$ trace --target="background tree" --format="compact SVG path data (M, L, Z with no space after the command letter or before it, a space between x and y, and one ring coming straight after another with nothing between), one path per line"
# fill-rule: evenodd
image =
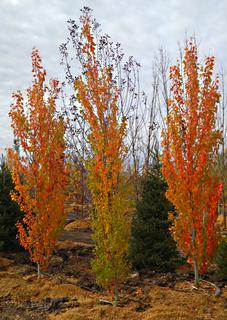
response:
M12 199L16 201L25 215L22 221L17 223L18 231L18 236L20 243L29 253L32 261L37 263L39 275L39 268L46 268L55 244L58 233L64 221L64 208L66 177L64 155L64 136L65 128L63 119L56 112L56 101L59 89L57 80L51 80L49 87L45 82L46 72L42 66L42 62L38 52L35 48L32 53L33 80L33 84L27 91L27 102L24 104L24 98L20 92L13 94L14 102L11 107L10 115L11 119L11 125L20 150L8 149L8 156L12 169L12 175L15 186L15 192L12 193Z
M156 138L154 133L156 132L155 115L155 110L157 90L157 77L155 73L152 80L152 98L148 100L146 95L142 90L140 86L140 65L132 56L126 58L120 43L114 43L109 35L103 33L98 22L91 18L90 24L96 45L96 61L100 66L107 65L112 66L111 74L112 80L116 85L118 89L117 102L119 109L118 117L126 116L127 121L126 136L125 143L128 149L126 162L131 169L131 178L138 198L139 193L138 184L140 175L143 168L151 161L153 148L156 144ZM88 139L90 132L89 126L80 112L80 108L74 92L74 82L77 76L75 71L80 67L84 55L83 48L84 45L81 30L74 20L68 20L69 39L59 47L62 57L62 64L65 70L66 80L63 84L66 90L62 93L63 99L63 110L69 121L66 132L67 144L70 156L77 167L80 178L82 198L86 203L89 198L89 192L87 192L86 177L87 173L84 164L86 160L92 153ZM84 7L81 14L91 14L91 9Z
M205 271L208 263L212 258L216 249L219 239L219 234L216 228L217 212L217 207L221 194L222 186L215 173L214 166L217 159L218 148L221 136L220 132L215 129L216 121L217 104L219 100L220 95L218 91L218 79L212 81L212 77L214 65L214 57L207 57L205 60L205 65L201 66L198 61L196 44L192 42L186 44L182 68L179 64L170 68L170 78L172 82L171 92L172 96L169 102L169 112L167 129L164 133L163 142L162 171L168 184L167 197L174 205L177 211L177 216L169 215L173 221L172 232L174 238L183 252L194 264L195 280L195 285L198 286L199 279L197 273Z
M93 238L95 243L95 257L92 266L96 274L97 282L104 287L110 287L114 286L115 296L114 306L118 301L118 290L119 286L124 279L128 269L126 258L130 236L130 229L131 221L129 197L124 172L124 162L127 152L124 142L126 133L126 119L121 110L119 104L119 90L118 85L114 80L112 75L114 71L112 66L107 59L103 61L97 60L97 55L94 29L92 29L90 10L85 10L81 18L82 27L80 40L82 44L81 52L83 57L80 61L82 69L82 74L74 82L76 92L76 96L81 106L81 113L86 122L89 131L88 140L90 151L90 155L86 162L88 173L88 184L91 192L94 209L91 215L93 232L94 232Z
M217 263L218 269L218 277L219 277L224 280L227 280L227 237L225 237L227 236L223 237L216 254L215 261Z
M226 79L226 75L223 69L223 67L220 74L221 82L221 97L218 110L218 127L222 133L221 150L218 160L218 169L223 185L221 200L219 204L223 218L223 222L222 223L223 229L227 229L227 150L226 146L227 132L227 123L226 121L227 101L225 83Z
M22 220L23 214L20 210L19 206L16 202L12 201L10 194L14 190L14 186L10 170L8 166L6 158L2 155L0 163L0 250L6 251L11 250L19 250L20 248L19 244L16 238L17 230L16 225L17 221Z
M154 270L160 272L173 271L176 266L177 259L179 259L176 249L176 243L172 238L169 230L170 222L168 219L168 212L174 210L173 205L166 199L165 194L167 187L161 172L161 165L157 155L153 163L146 174L142 179L142 192L141 197L137 204L137 210L135 214L132 226L132 238L130 254L133 266L138 270L145 269Z

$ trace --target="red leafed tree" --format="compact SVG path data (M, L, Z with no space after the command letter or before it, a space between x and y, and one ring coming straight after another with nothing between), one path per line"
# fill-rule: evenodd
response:
M12 174L16 190L12 195L12 199L18 202L25 215L22 221L17 223L18 231L18 236L20 243L29 253L32 261L37 263L39 275L39 268L43 269L47 267L51 255L55 244L58 233L64 221L64 208L66 177L64 149L65 148L64 139L65 126L62 118L56 113L56 101L59 89L57 80L51 80L49 87L45 82L46 72L43 68L41 59L38 50L34 49L32 53L33 79L33 84L27 91L27 96L25 102L21 92L13 94L14 101L9 114L11 118L11 125L19 148L8 150L8 157L10 161L12 169Z
M218 79L212 80L214 64L214 57L206 57L204 67L198 63L197 48L195 42L188 42L184 52L183 63L170 67L170 78L172 82L171 92L172 97L169 103L170 108L167 123L167 130L163 134L163 153L162 160L163 166L162 171L168 183L167 197L174 205L177 211L177 215L170 214L170 219L173 219L172 233L180 248L183 252L194 265L195 277L195 286L199 285L199 272L204 272L212 258L218 243L219 235L216 225L218 204L221 194L222 186L215 173L214 166L217 157L219 141L221 136L219 131L215 129L216 121L217 104L219 100Z

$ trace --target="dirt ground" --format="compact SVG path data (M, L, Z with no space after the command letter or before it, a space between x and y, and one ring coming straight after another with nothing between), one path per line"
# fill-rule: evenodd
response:
M99 319L104 320L184 320L227 320L227 283L220 282L221 294L215 298L215 288L208 282L202 280L201 287L197 291L193 286L193 277L187 272L180 272L173 274L159 274L152 272L141 274L132 273L121 290L119 307L114 307L109 304L103 304L102 300L112 301L112 293L103 290L95 284L95 279L90 266L90 262L93 256L93 247L88 220L74 222L70 219L61 236L48 269L39 280L36 275L36 267L30 262L26 253L8 254L0 254L0 320L95 320Z

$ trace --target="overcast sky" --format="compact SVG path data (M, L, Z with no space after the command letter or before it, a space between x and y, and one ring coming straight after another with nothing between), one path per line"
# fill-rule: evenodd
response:
M18 89L23 90L31 84L31 51L34 46L38 48L42 56L44 65L49 75L53 77L60 77L62 73L60 62L59 45L67 39L67 20L71 18L77 21L80 15L80 9L85 5L93 9L95 18L101 23L103 32L109 34L114 41L121 43L126 55L132 55L142 64L141 75L141 84L148 92L151 81L151 74L152 60L159 47L163 46L169 53L172 61L175 62L179 42L183 43L186 31L188 35L195 33L200 44L201 55L215 54L218 67L222 64L227 68L227 0L129 0L125 1L115 0L89 0L85 1L79 0L0 0L0 128L0 152L12 143L12 136L8 114L12 92Z

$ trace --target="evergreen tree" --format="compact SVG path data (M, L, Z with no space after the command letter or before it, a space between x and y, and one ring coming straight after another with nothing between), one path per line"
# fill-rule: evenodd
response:
M218 266L218 274L222 280L227 280L227 235L221 242L218 249L216 256L216 262Z
M15 223L22 217L22 214L17 203L11 200L10 192L14 189L11 174L6 160L3 155L0 160L0 250L6 251L9 250L19 250L20 248L19 244L16 238L17 230Z
M173 210L173 206L165 197L165 193L167 185L160 171L161 165L157 157L145 176L142 179L142 190L141 198L137 204L137 212L134 218L132 229L131 254L130 253L133 266L138 270L143 269L149 269L161 272L170 271L174 270L176 261L179 258L176 249L176 245L170 234L169 229L170 223L168 219L168 212Z

